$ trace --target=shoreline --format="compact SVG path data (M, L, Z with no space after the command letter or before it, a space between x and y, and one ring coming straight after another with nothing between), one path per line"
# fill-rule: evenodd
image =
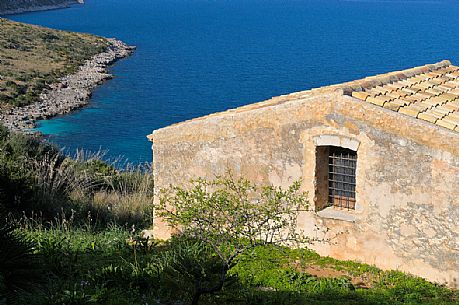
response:
M49 89L46 89L40 94L39 101L29 105L21 107L16 107L0 115L0 121L4 126L13 131L28 132L36 126L36 121L44 119L49 119L55 116L66 114L72 111L86 106L90 101L91 94L93 89L107 80L113 78L113 75L107 72L107 68L115 62L130 55L136 47L130 46L119 40L108 38L110 44L104 52L97 54L90 59L85 61L76 73L62 77L57 83L51 84Z
M50 5L42 5L32 6L25 8L21 8L2 11L0 11L0 16L6 16L25 13L44 11L60 9L68 8L74 5L84 4L84 0L68 0L60 4Z

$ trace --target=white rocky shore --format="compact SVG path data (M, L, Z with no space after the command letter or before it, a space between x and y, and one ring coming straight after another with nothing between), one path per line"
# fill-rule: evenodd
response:
M0 114L0 122L10 130L19 131L27 131L35 126L36 120L46 119L60 114L64 114L88 104L92 89L106 80L112 78L112 75L107 73L107 67L114 62L131 54L135 47L129 46L119 40L113 39L108 39L110 44L106 51L96 55L84 63L75 74L65 76L56 83L51 85L49 89L44 90L40 96L40 101L27 106L14 108L5 113Z

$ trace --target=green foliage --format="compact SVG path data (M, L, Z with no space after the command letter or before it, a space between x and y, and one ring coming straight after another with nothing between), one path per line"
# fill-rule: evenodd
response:
M433 303L436 300L444 300L451 296L451 291L444 287L429 282L421 278L410 276L404 273L397 271L391 271L383 274L376 284L376 288L385 289L389 298L397 302L407 304L419 304L424 302L431 299Z
M213 181L199 180L193 181L193 186L189 189L176 187L169 190L163 190L157 207L158 215L164 219L172 226L177 228L184 234L207 242L217 251L224 261L227 261L233 256L247 249L260 244L270 244L290 241L295 242L301 240L301 235L296 232L298 211L307 209L308 205L305 194L299 191L300 183L296 182L286 190L269 185L265 186L258 186L244 179L234 180L230 178L220 178Z
M201 280L203 286L214 283L220 275L221 262L210 247L201 241L178 237L163 243L148 243L132 236L132 232L122 227L111 225L101 232L89 227L67 227L55 224L52 228L21 229L23 233L36 244L35 251L39 256L39 263L49 281L45 283L41 293L23 294L18 299L19 304L172 304L190 303L195 292L197 279ZM321 257L311 250L269 246L259 246L239 258L230 272L230 278L220 292L202 296L199 304L286 304L376 304L457 304L457 294L445 288L399 272L385 272L373 267ZM319 264L329 268L345 271L350 274L337 277L317 277L297 267ZM373 286L361 288L353 283L351 273L358 268L373 276Z
M396 271L389 271L385 272L375 267L350 261L341 261L326 257L321 257L311 250L305 249L291 249L284 247L257 247L239 259L235 267L230 271L233 277L237 277L244 287L252 287L247 293L250 302L264 304L327 304L456 304L459 295L444 287L429 282L423 279L415 277ZM307 266L313 266L342 272L340 276L330 277L320 277L307 273ZM363 288L356 285L356 279L367 278L368 283ZM278 296L282 294L282 301Z
M15 230L14 226L7 222L4 212L0 212L1 223L0 227L0 302L3 298L8 304L13 304L19 294L29 290L37 288L37 283L42 280L41 274L37 268L36 259L38 258L33 253L33 244L24 236Z
M340 295L356 289L348 278L343 276L335 278L319 278L304 272L300 272L289 264L294 261L310 264L315 260L310 258L320 257L316 253L306 249L291 249L284 247L257 247L239 259L237 265L230 272L239 278L240 282L246 285L257 287L269 287L278 290L285 290L295 292L301 292L318 295L323 294L336 294Z
M140 304L140 297L131 266L132 258L132 252L126 241L129 237L129 231L113 224L102 231L98 232L93 230L90 225L82 227L71 227L55 223L49 228L39 228L23 230L25 235L36 243L35 251L40 257L39 263L45 271L49 282L45 284L47 289L33 295L23 295L19 302L35 304ZM134 290L125 290L127 284L132 286ZM117 272L111 272L112 265Z
M233 261L250 249L258 245L278 244L287 242L292 243L310 242L297 232L297 220L299 211L307 209L308 205L305 194L300 192L300 183L296 182L286 190L271 185L263 186L258 186L245 179L240 179L236 181L231 178L219 178L213 181L208 181L201 179L193 181L193 186L189 189L177 187L169 190L163 190L157 207L158 215L174 227L181 231L183 235L199 240L207 244L219 258L222 264L220 275L215 284L203 285L201 278L195 278L195 289L191 304L198 304L201 295L220 291L227 280L227 272L234 266Z
M397 304L458 304L459 296L457 292L403 273L392 271L384 272L373 266L323 257L308 249L292 249L275 245L280 241L297 239L284 225L286 218L293 227L297 211L307 208L307 203L297 184L286 190L272 187L258 187L245 180L236 181L221 179L213 182L197 181L191 190L175 188L163 194L162 212L185 233L163 242L142 238L138 231L151 225L153 188L151 168L120 168L102 161L100 155L79 155L73 159L64 156L57 149L38 138L11 133L0 126L0 208L9 213L0 217L0 303L6 302L6 294L10 303L37 305L88 304L174 304L195 303L212 305L221 304ZM324 276L314 275L311 266L318 270L330 272ZM251 221L258 223L260 230L250 226ZM263 218L271 224L269 228L263 225ZM37 269L43 277L35 277ZM279 234L286 228L287 235ZM274 233L266 238L266 232Z
M153 259L151 266L155 266L162 286L167 288L171 291L181 291L181 300L191 302L198 290L204 287L210 287L220 280L221 272L225 267L221 260L207 244L201 241L187 238L183 236L181 237L175 237L167 243L167 248L160 252Z

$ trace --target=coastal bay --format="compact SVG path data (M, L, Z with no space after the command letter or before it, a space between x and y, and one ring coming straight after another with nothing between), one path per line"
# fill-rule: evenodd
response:
M454 64L459 64L459 37L455 34L459 25L459 3L455 1L304 1L199 1L86 0L84 5L66 9L11 16L14 20L72 31L93 33L100 36L113 37L137 46L136 53L110 67L109 71L115 78L94 89L90 103L80 111L37 122L37 129L72 154L79 148L95 151L109 150L108 156L115 158L121 155L134 162L151 162L151 144L144 137L153 130L178 122L292 92L358 79L363 77L449 59Z
M107 48L104 52L97 54L80 66L76 73L64 76L55 83L52 84L40 94L39 101L25 106L13 108L0 115L0 122L10 130L27 132L32 128L34 128L37 120L48 119L57 115L64 114L80 108L88 104L92 90L106 80L112 78L111 74L107 73L107 67L116 61L129 55L135 48L115 39L108 39L109 44Z
M91 35L59 31L10 21L6 19L0 19L0 31L2 35L0 39L0 53L2 57L0 64L0 122L10 130L19 131L27 131L35 126L36 120L49 118L59 114L64 114L81 107L88 103L93 88L113 76L107 72L107 67L119 59L127 56L135 49L116 39L107 39Z
M459 71L458 2L414 0L218 0L87 0L87 6L12 15L13 21L0 17L0 250L0 304L56 305L69 304L146 305L150 304L205 305L264 304L364 305L387 304L459 305L457 246L459 242L459 202L455 201L459 188ZM417 65L422 66L357 80L362 77ZM18 0L31 3L62 0ZM230 108L236 109L195 118ZM315 87L320 89L291 93Z

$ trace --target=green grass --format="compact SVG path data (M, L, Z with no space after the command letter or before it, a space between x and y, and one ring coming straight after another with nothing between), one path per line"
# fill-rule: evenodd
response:
M75 72L84 61L101 52L107 47L108 43L106 39L92 35L62 31L31 25L15 22L0 17L0 109L7 109L13 106L22 106L37 101L42 90L62 76Z
M119 169L100 160L100 156L79 154L76 159L70 159L39 138L9 132L0 126L0 227L7 221L16 227L17 236L0 236L4 240L10 239L9 245L0 242L0 305L6 300L15 300L17 304L39 305L86 304L188 304L199 279L209 287L214 285L221 269L221 263L209 246L189 239L176 238L164 243L140 238L140 231L151 226L152 220L153 183L151 169ZM201 296L200 303L204 305L229 304L318 304L368 304L459 304L458 292L397 271L384 271L369 265L323 257L310 250L266 246L252 249L237 260L222 291ZM10 289L11 280L6 283L5 278L16 280L21 285L31 284L32 288L18 291ZM33 257L21 255L21 248L33 249ZM4 260L7 256L17 260Z
M305 249L271 248L257 248L250 255L240 261L233 271L243 285L257 290L261 298L268 296L273 297L279 302L276 297L282 295L282 304L458 304L458 294L444 287L398 271L383 271L373 266L349 261L341 261L326 257L322 257L312 251ZM336 270L339 275L334 277L328 277L314 276L303 270L310 266L315 266L314 270Z
M22 293L19 302L26 304L156 304L186 304L193 283L174 269L168 269L166 260L184 256L177 254L185 249L179 240L161 244L155 243L135 242L135 234L129 228L112 225L103 230L93 230L87 226L70 228L59 225L47 227L20 229L35 245L35 251L40 256L41 267L45 272L47 280L32 293ZM231 279L220 293L203 297L200 304L359 304L458 304L457 293L446 288L397 271L383 271L375 267L348 261L340 261L325 257L321 257L315 252L305 249L291 249L280 247L259 247L243 257L232 270ZM317 277L300 270L312 265L337 270L348 274L338 277ZM353 278L365 275L373 281L371 287L361 288L354 285ZM206 257L201 251L194 259L197 264L202 264ZM211 272L211 267L204 267L204 272Z

